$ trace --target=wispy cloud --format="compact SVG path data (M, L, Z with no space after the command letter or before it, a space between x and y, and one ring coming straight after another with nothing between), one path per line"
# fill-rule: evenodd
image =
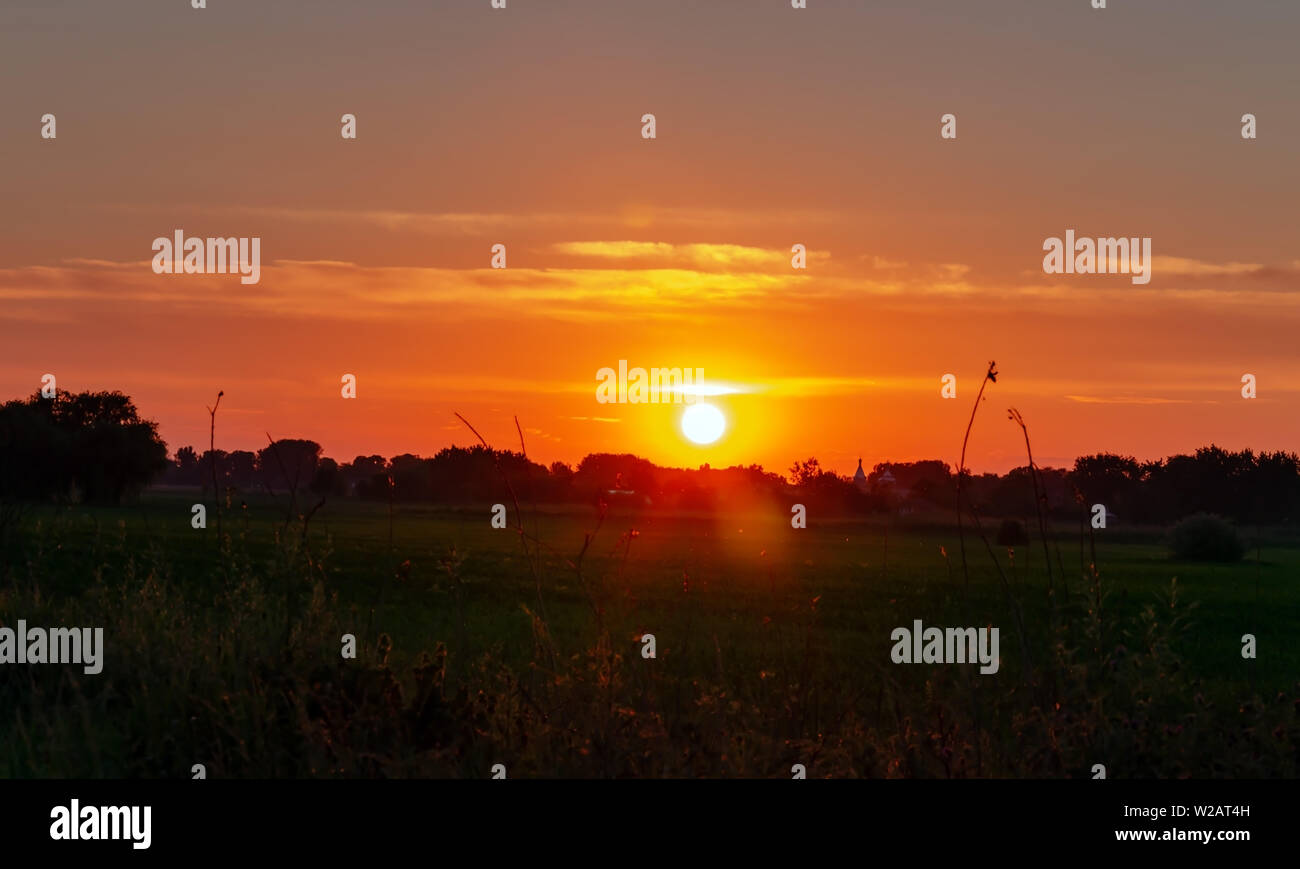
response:
M1181 276L1219 276L1242 275L1257 273L1265 268L1264 264L1232 262L1228 263L1212 263L1189 258L1170 256L1153 256L1152 261L1153 274L1167 274Z
M707 270L744 268L749 269L759 268L771 270L790 269L792 253L787 250L773 250L743 245L720 243L703 243L675 244L659 242L624 241L558 242L551 247L558 253L575 256L621 261L666 262L676 266ZM823 263L830 260L830 252L813 250L806 253L809 263Z
M1198 400L1140 396L1106 396L1064 395L1066 399L1079 403L1094 404L1129 405L1156 405L1179 404L1214 404L1220 402L1206 399Z

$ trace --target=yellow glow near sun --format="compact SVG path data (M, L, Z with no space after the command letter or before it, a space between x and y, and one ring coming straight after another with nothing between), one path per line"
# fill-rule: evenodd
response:
M681 429L686 438L695 443L703 445L715 442L726 430L726 419L717 407L707 404L693 404L685 410L681 418Z

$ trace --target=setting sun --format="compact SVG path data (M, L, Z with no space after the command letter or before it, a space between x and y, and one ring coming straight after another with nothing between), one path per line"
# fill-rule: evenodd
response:
M682 416L681 425L683 434L694 443L703 445L715 442L725 432L726 420L721 411L713 405L697 404L687 408Z

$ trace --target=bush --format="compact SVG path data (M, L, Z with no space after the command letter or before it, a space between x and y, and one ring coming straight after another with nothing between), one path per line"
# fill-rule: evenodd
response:
M1173 528L1170 535L1170 545L1172 556L1177 559L1196 561L1231 562L1239 561L1243 557L1246 547L1233 525L1228 520L1213 514L1198 513L1180 520Z

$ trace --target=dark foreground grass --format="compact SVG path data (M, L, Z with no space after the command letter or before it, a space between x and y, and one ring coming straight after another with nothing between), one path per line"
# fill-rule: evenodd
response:
M1260 558L1226 566L1170 562L1158 530L1098 532L1096 541L1061 529L1051 538L1052 596L1040 544L991 553L967 527L968 587L957 558L957 530L913 519L822 522L792 530L787 505L740 516L525 511L524 531L491 529L488 508L434 510L346 501L327 503L305 524L268 499L226 512L225 538L190 526L191 496L169 494L119 509L31 509L3 542L0 622L105 627L104 673L89 677L73 666L0 666L0 776L185 776L199 762L214 776L485 776L500 762L511 776L788 776L798 762L813 776L1087 776L1101 763L1109 776L1298 776L1300 542L1270 531L1260 537ZM1003 664L995 676L964 665L894 665L889 632L916 619L928 626L999 626ZM1258 636L1259 659L1241 658L1244 633ZM339 656L343 634L357 637L357 660ZM657 658L642 658L642 634L655 635Z

